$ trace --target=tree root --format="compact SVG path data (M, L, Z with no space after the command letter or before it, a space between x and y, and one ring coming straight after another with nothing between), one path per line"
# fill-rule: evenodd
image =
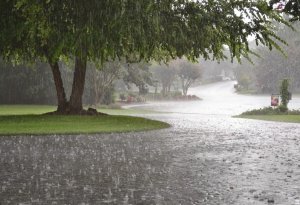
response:
M62 110L57 110L53 112L50 112L44 114L46 115L74 115L91 116L104 116L108 115L108 114L100 112L99 113L96 109L92 108L88 108L87 110L83 109L79 110L72 110L68 109L61 111Z

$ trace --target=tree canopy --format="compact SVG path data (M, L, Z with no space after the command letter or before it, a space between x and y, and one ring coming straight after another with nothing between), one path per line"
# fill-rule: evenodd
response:
M268 7L267 1L246 1L208 0L195 2L187 0L177 0L159 1L155 0L145 1L135 1L131 0L113 1L105 0L65 1L49 0L45 1L25 0L1 1L1 32L2 36L1 47L1 54L5 56L15 54L26 59L30 58L34 60L38 57L45 57L45 48L51 58L55 59L61 56L87 55L91 59L100 59L104 61L111 58L127 56L148 59L155 57L155 51L164 50L166 54L173 57L186 55L191 58L202 56L208 58L210 53L217 58L222 58L223 45L227 45L230 49L232 56L238 57L246 52L248 48L247 37L252 35L261 43L271 47L274 43L272 37L276 36L272 29L271 18L281 22L281 17Z
M223 53L226 47L229 49L231 58L244 56L248 57L250 50L248 44L248 37L254 37L257 43L271 48L278 47L275 39L280 40L274 32L275 28L271 21L284 22L279 13L270 8L268 1L262 0L258 1L252 0L243 1L227 0L205 0L201 1L179 0L167 0L163 1L157 0L121 0L117 1L105 0L86 0L70 1L46 0L42 1L30 0L5 0L0 2L0 26L1 30L0 47L0 55L7 59L31 61L40 60L46 61L50 64L53 74L57 92L59 108L72 110L76 113L82 110L82 99L87 60L106 62L107 60L125 57L129 61L150 60L162 60L185 56L191 60L201 57L206 58L221 59L225 57ZM75 58L75 67L72 93L69 101L66 100L57 62L63 58Z

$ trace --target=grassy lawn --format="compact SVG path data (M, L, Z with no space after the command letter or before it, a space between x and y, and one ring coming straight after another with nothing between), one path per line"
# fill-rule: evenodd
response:
M56 110L56 106L40 105L0 105L0 115L18 115L37 114L41 114L54 111ZM96 109L100 112L102 112L111 115L123 115L142 114L148 114L155 113L154 111L144 110L124 109L113 109L103 108L101 109Z
M251 119L262 120L268 121L285 122L300 123L300 115L239 115L234 117L243 118Z
M36 114L40 114L48 112L55 111L56 107L55 106L39 105L0 105L0 115L17 115Z
M148 111L141 111L117 109L101 109L97 111L108 113L113 115L105 116L65 116L39 115L46 112L50 112L55 110L55 106L18 105L14 106L6 105L0 105L0 135L20 135L24 134L27 135L32 134L36 135L43 134L77 134L98 133L121 132L140 131L160 129L169 127L169 124L162 122L138 117L124 116L130 114L144 113Z

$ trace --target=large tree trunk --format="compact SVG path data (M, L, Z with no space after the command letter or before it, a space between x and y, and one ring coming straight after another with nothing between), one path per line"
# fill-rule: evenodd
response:
M85 80L86 71L87 61L86 57L76 57L75 62L75 68L73 82L71 95L69 104L70 114L81 114L82 110L83 112L82 98L84 90Z
M58 105L57 110L58 113L65 113L68 106L67 99L66 101L66 96L64 88L63 83L61 76L61 71L60 73L58 62L53 62L55 63L49 63L51 68L55 85L56 89L57 97L57 101Z

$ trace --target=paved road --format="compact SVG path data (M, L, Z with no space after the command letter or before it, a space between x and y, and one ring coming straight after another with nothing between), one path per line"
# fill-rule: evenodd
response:
M151 118L163 120L172 124L172 128L144 133L114 134L85 136L81 135L73 136L46 136L0 137L0 204L168 204L172 205L181 204L237 204L282 204L295 205L300 204L300 125L289 123L280 123L231 118L231 115L237 114L246 109L268 105L269 101L269 96L252 97L235 95L231 90L232 82L227 82L195 88L190 91L203 97L203 101L194 102L149 104L145 107L157 110L166 110L173 113L146 115ZM291 107L298 107L299 98L294 98Z

